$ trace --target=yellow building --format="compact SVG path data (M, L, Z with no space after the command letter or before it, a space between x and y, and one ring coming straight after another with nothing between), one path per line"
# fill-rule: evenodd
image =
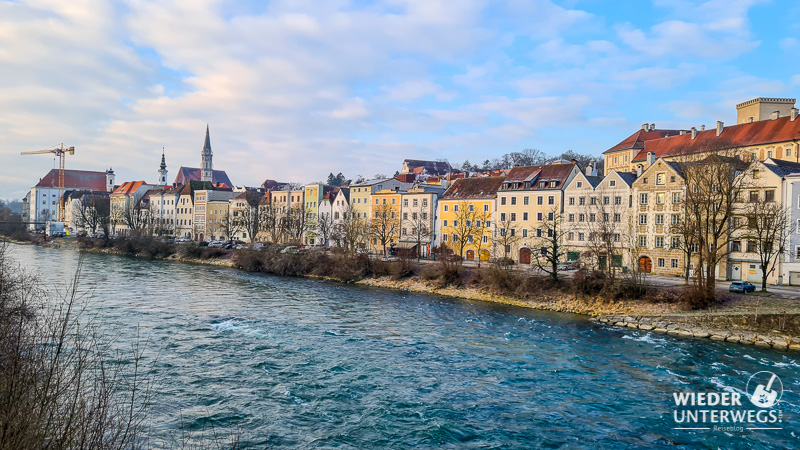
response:
M493 245L494 216L496 209L496 198L498 190L504 181L505 177L481 177L479 178L468 178L456 180L447 190L438 201L438 220L439 242L464 259L485 261L489 261Z
M496 238L497 247L495 257L509 257L521 264L532 264L533 258L532 249L537 248L540 240L547 237L549 224L559 219L563 209L563 190L580 171L576 162L514 167L510 170L497 194L498 202L495 224L498 230Z
M403 191L412 187L412 183L407 183L401 182L395 179L373 179L371 180L365 180L356 182L350 185L350 205L359 218L367 219L371 217L371 195L382 190L390 190Z
M400 232L400 209L402 193L397 190L385 189L374 193L370 197L371 200L369 222L370 226L370 247L373 252L386 252L387 249L394 246L399 240Z

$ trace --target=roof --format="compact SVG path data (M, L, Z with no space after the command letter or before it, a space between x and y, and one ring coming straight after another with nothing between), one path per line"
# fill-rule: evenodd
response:
M106 191L106 173L102 172L75 170L64 170L64 188L68 189L98 191ZM51 169L46 176L37 183L35 187L41 187L58 188L58 169Z
M800 163L769 158L765 162L764 160L764 165L771 171L782 178L788 175L793 174L800 173Z
M627 172L620 172L614 171L628 186L632 186L634 181L636 180L637 176L635 173Z
M112 195L130 195L134 194L143 186L147 186L146 181L129 181L125 182L116 188L112 193Z
M376 184L385 182L391 180L390 178L377 178L379 179L375 179L363 180L359 182L353 183L352 182L351 187L356 186L370 186Z
M656 157L665 157L704 152L715 146L717 142L723 142L729 148L736 148L782 142L800 139L800 120L791 121L791 117L786 116L773 120L764 120L724 127L720 135L716 136L716 128L709 129L697 132L695 139L691 139L691 133L647 141L643 150L633 159L636 161L646 159L646 152L654 152Z
M620 150L631 149L644 149L646 141L664 138L666 137L680 135L681 130L670 130L658 129L648 130L640 129L621 142L604 152L604 154Z
M546 189L560 189L577 163L573 162L568 164L554 164L530 166L518 166L511 169L505 179L506 185L510 185L512 189L530 189L533 184L533 180L546 181L557 181L556 185L551 187L549 182ZM523 187L527 181L530 184L528 188ZM512 186L517 182L522 186L516 187Z
M473 178L465 178L456 180L447 190L442 197L442 200L448 200L494 198L497 192L505 179L505 177L475 177Z
M202 172L200 168L180 167L173 184L185 184L189 181L202 181ZM221 183L230 186L234 185L228 177L225 171L219 170L212 170L212 182L215 186Z
M339 192L339 193L345 197L345 199L349 205L350 197L350 188L348 187L340 187Z
M275 180L270 179L266 179L261 185L261 188L266 189L273 189L278 187L287 185L288 183L283 182L279 182Z
M596 176L588 176L584 175L587 181L591 184L593 188L595 188L602 182L603 178L604 177Z
M408 169L409 172L417 174L426 173L430 175L442 175L454 171L448 161L432 161L420 160L406 159L402 162Z

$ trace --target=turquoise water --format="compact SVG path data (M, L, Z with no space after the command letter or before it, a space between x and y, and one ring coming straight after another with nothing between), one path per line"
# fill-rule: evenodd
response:
M800 354L604 327L574 315L552 313L430 296L255 274L213 267L99 255L85 256L84 278L95 294L91 309L106 330L113 330L122 349L135 340L137 331L149 339L151 353L160 352L151 422L157 433L175 434L182 425L191 430L240 427L245 446L370 448L452 447L457 448L799 448ZM749 376L764 369L776 373L783 382L781 430L731 432L674 430L672 392L691 390L699 392L744 391ZM74 273L78 252L13 245L11 256L49 280L66 280Z

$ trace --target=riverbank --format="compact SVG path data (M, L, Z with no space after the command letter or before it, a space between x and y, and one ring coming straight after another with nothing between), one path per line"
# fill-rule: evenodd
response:
M333 274L313 268L286 267L286 261L281 261L281 267L264 267L265 254L251 251L227 252L217 251L213 256L201 254L197 257L186 256L189 252L178 252L165 257L144 256L154 259L267 272L288 276L301 276L324 280L352 282L360 285L511 305L519 307L580 314L607 325L662 333L691 338L719 340L784 350L800 351L800 306L797 301L787 299L737 295L728 296L723 303L711 309L687 312L677 300L674 289L660 289L638 300L626 299L610 300L599 295L582 295L532 283L528 286L518 286L514 289L496 288L488 281L479 279L484 272L472 273L465 277L473 279L460 285L445 283L418 267L407 270L408 274L398 274L398 263L376 262L370 274L366 271L350 270L335 262L329 262L338 272ZM78 248L76 241L59 239L39 245L56 248ZM117 248L84 248L92 252L130 256ZM281 259L292 260L293 255L281 255ZM246 262L240 257L245 255L251 260Z

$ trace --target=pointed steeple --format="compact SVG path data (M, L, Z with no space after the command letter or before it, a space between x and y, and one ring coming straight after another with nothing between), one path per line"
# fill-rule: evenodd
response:
M162 156L160 168L162 170L166 169L165 156L165 151L163 146L162 148Z
M168 172L166 167L165 158L165 151L162 146L162 155L160 167L158 173L158 184L162 185L166 185L167 183Z
M209 127L207 123L206 137L202 154L202 158L201 181L213 182L213 170L212 157L213 155L210 142L210 138Z

